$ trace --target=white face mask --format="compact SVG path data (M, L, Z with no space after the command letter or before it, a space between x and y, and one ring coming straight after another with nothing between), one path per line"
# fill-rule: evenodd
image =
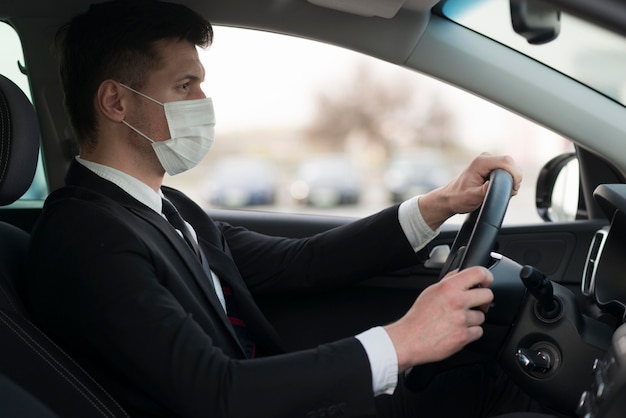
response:
M210 150L214 140L214 133L215 117L213 105L211 98L178 101L162 103L132 88L120 83L123 87L164 107L165 114L170 133L170 139L162 141L155 141L128 123L124 120L121 121L131 129L151 142L158 159L166 172L170 175L179 174L196 166Z

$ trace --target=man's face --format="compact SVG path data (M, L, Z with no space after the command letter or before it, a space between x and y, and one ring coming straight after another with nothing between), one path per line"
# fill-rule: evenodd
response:
M140 89L142 93L162 103L176 101L198 99L206 97L200 86L205 76L204 68L199 59L196 48L193 44L186 41L179 41L170 40L157 42L157 49L163 63L163 67L151 73L143 87ZM163 106L138 95L131 93L137 106L129 110L126 120L142 132L155 141L161 141L171 138L166 120Z

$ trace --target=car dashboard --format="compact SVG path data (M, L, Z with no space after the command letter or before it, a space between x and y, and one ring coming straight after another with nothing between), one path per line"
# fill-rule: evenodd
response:
M611 312L619 317L623 317L626 307L626 251L626 199L626 185L622 184L600 185L594 192L594 197L610 221L610 225L597 231L590 245L581 283L581 290L584 295L590 298L603 310Z
M620 326L613 332L610 345L604 355L595 359L591 367L590 382L587 389L582 392L576 408L576 414L581 417L617 418L623 416L626 405L626 335L626 324L624 324L624 315L626 308L626 239L626 184L605 184L597 187L594 193L594 198L611 223L596 232L590 244L581 281L581 291L591 304L614 319Z

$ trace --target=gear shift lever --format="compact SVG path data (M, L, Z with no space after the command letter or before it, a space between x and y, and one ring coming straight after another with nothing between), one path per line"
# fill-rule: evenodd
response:
M553 287L551 281L547 279L543 273L530 265L524 265L520 272L520 277L528 290L537 300L537 312L540 317L547 320L553 320L559 316L562 308L560 302L553 296Z

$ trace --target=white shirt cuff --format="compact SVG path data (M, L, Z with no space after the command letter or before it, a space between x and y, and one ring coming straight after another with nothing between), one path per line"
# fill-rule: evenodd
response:
M418 200L420 196L416 196L400 204L398 211L398 217L400 225L408 240L416 253L423 248L436 236L437 236L440 230L432 230L425 221L419 209Z
M370 364L372 375L373 395L390 394L394 392L398 382L398 361L395 348L391 339L383 327L374 327L356 336L363 346L367 354Z

